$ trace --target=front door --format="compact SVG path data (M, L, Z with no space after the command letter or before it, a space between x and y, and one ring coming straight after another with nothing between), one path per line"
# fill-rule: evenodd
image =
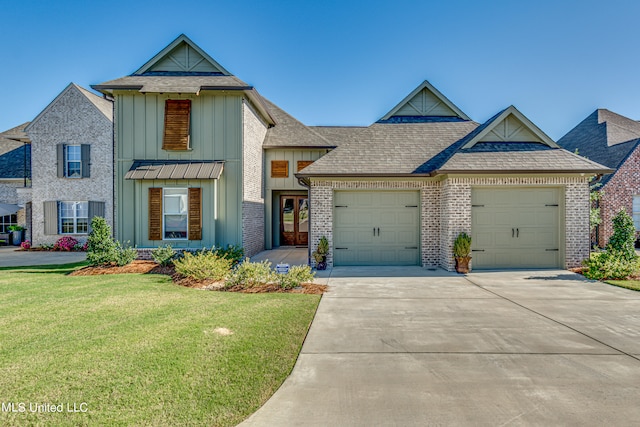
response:
M307 246L308 242L309 216L309 205L307 196L281 196L280 203L281 245L288 246Z

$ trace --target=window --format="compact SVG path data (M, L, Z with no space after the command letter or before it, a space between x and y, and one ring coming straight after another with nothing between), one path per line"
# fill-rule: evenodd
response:
M634 223L636 230L640 230L640 195L634 195L633 198L632 215Z
M163 221L164 239L187 239L188 227L188 189L165 188L163 192Z
M60 178L86 178L90 177L90 144L58 144L57 149L57 176Z
M162 149L167 150L188 150L190 139L189 133L190 129L190 114L191 100L166 100L165 104L164 127L164 135Z
M59 234L87 234L88 232L89 221L88 202L59 202L59 222L58 226Z
M65 152L65 168L66 174L64 175L68 178L79 178L82 176L81 171L82 170L81 165L81 147L78 145L67 145Z
M17 225L17 214L14 214L10 215L0 216L0 233L9 233L9 226L13 225Z
M301 160L297 161L297 172L298 172L311 164L315 162L314 161L304 160Z

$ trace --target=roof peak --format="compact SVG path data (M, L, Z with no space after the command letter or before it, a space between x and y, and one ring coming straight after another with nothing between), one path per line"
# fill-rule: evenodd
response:
M384 122L393 123L391 120L404 117L412 117L415 123L416 118L431 118L431 120L436 117L441 119L448 118L456 118L462 120L471 120L468 116L439 91L428 81L424 80L420 85L391 110L381 118L378 122Z
M177 75L181 76L190 75L212 75L231 76L232 74L223 67L190 39L184 34L182 34L173 41L132 74L132 76L149 75L155 76L162 75Z

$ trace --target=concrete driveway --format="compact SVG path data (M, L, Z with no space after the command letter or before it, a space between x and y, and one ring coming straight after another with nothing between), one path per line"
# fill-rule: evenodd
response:
M637 425L640 421L640 293L585 280L567 271L521 271L472 273L466 277L442 271L430 271L419 268L335 268L329 278L330 292L324 295L294 371L272 398L242 425L249 426L332 426L516 425Z
M64 252L42 251L20 251L18 246L0 246L0 267L6 267L29 266L41 265L64 264L78 262L86 260L86 252Z

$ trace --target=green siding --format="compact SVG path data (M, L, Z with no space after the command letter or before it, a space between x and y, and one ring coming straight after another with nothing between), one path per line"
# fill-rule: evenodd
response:
M280 221L278 207L279 196L283 194L305 194L306 188L300 185L295 177L298 160L316 160L331 150L323 149L270 149L265 151L265 183L266 187L265 204L265 247L268 249L279 246L279 235ZM271 160L289 160L289 178L271 178Z
M152 247L161 243L147 240L148 209L147 204L147 189L151 186L168 186L185 188L191 186L203 187L203 240L199 242L181 242L179 246L203 246L241 244L242 240L241 220L242 170L241 164L242 136L242 95L202 92L199 96L191 95L144 94L128 91L116 91L116 157L117 221L116 230L118 239L140 247ZM218 220L214 221L215 181L133 181L123 179L134 159L159 160L225 160L224 172L217 186L217 206ZM166 99L190 99L192 103L191 111L190 150L185 152L176 152L161 150L164 125L164 107Z

